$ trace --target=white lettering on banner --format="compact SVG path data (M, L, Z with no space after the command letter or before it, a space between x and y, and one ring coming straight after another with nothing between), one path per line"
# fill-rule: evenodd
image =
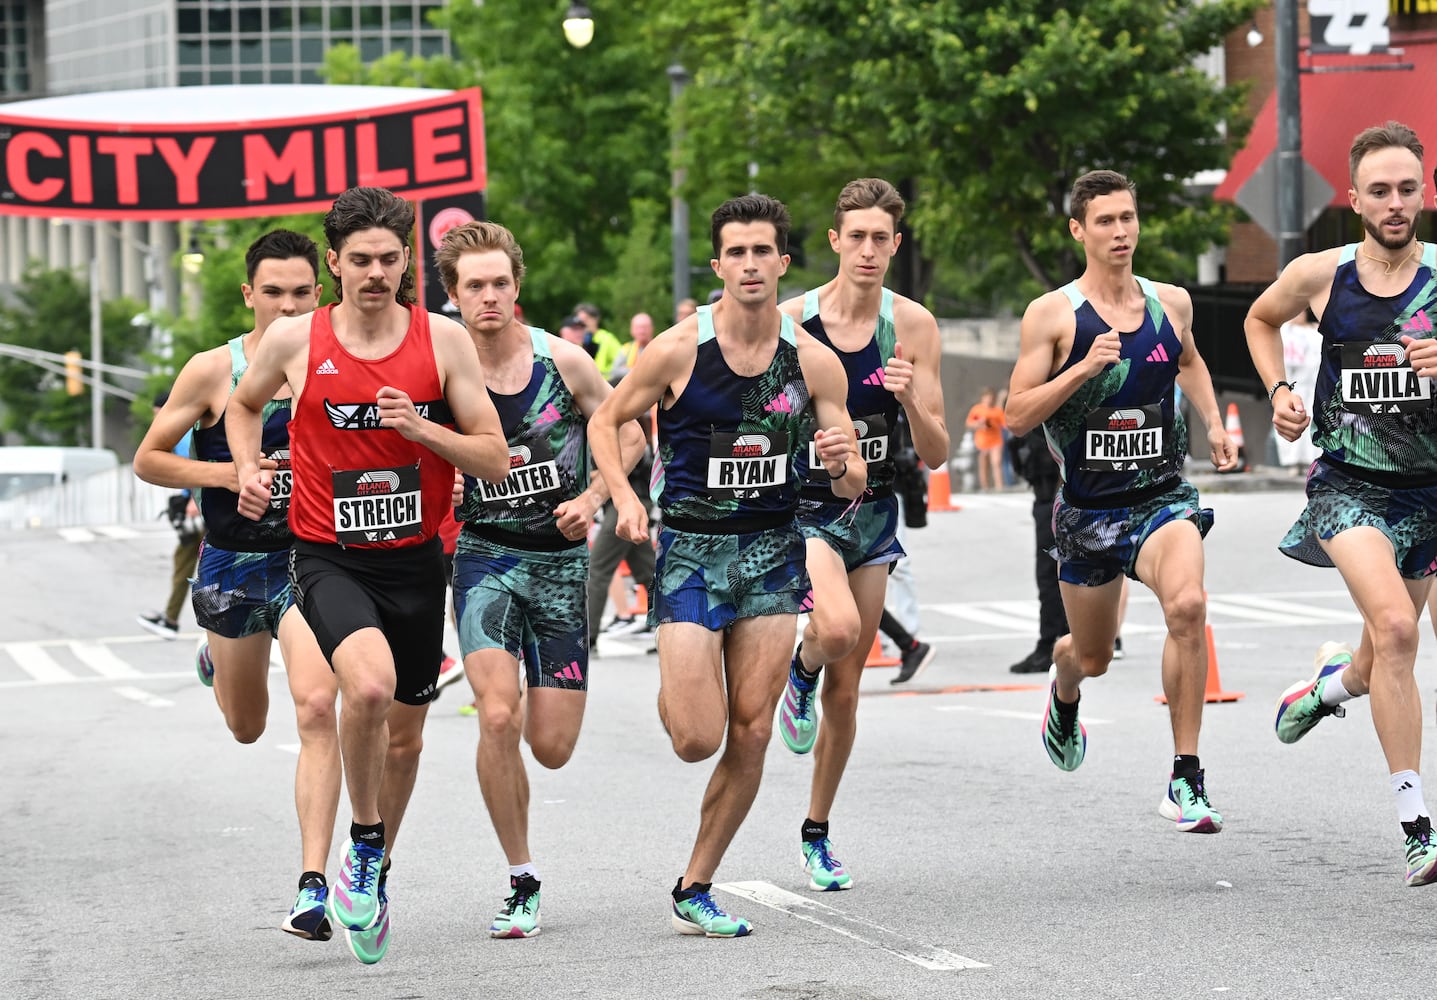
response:
M724 458L710 457L707 486L712 489L749 489L775 487L783 481L784 464L788 458L785 454L753 458Z
M334 501L335 525L342 531L375 531L386 528L398 528L420 524L420 492L361 497L336 497Z
M559 488L560 482L556 461L550 461L512 468L505 480L495 483L479 480L482 500L489 501L512 499L552 491Z

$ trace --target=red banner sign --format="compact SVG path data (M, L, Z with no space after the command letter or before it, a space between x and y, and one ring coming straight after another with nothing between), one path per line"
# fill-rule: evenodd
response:
M88 123L29 119L0 115L0 215L152 220L273 215L325 210L340 192L357 185L384 187L413 200L484 189L485 165L480 91L476 88L405 104L301 118L210 124L152 125Z

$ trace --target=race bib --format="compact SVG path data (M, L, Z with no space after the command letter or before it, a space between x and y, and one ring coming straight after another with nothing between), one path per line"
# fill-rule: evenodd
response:
M744 434L716 433L711 436L707 483L708 493L715 498L750 499L774 491L787 483L789 455L787 434L783 432L752 432Z
M1341 387L1343 407L1350 412L1367 415L1408 413L1428 409L1432 402L1431 379L1417 375L1407 358L1404 347L1399 342L1341 343Z
M269 506L272 510L281 511L287 510L292 492L292 470L289 449L277 449L266 456L277 463L272 480Z
M1165 463L1164 444L1164 429L1159 405L1152 404L1147 406L1119 408L1100 408L1089 412L1085 422L1082 472L1128 472L1161 466Z
M537 441L530 445L522 445L509 448L510 471L504 480L495 483L479 480L476 487L481 504L489 508L508 510L531 506L540 502L544 495L558 492L562 486L552 452L545 442Z
M394 469L342 470L333 472L335 535L339 544L361 544L389 541L419 535L423 529L419 465L415 464Z
M887 422L883 415L872 415L854 418L853 422L856 431L859 454L870 467L882 462L890 456L890 434ZM810 440L808 447L808 462L810 470L816 475L821 469L822 465L817 453L815 441Z

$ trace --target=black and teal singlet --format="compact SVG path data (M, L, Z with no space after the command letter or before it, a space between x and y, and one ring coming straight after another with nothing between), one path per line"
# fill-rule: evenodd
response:
M1135 332L1121 332L1120 360L1086 381L1043 423L1044 433L1061 467L1064 500L1077 506L1120 507L1178 484L1187 446L1186 427L1174 404L1174 388L1182 346L1150 280L1135 276L1147 304L1142 323ZM1076 328L1071 352L1054 377L1085 359L1095 338L1113 329L1072 282L1061 289L1075 309Z
M288 426L292 402L287 399L267 401L262 411L261 451L277 463L272 485L269 506L258 523L240 515L237 510L237 494L225 489L207 488L199 491L199 506L207 528L207 540L210 545L238 552L273 552L289 548L293 541L287 515L292 485ZM212 462L231 462L232 458L225 431L225 416L223 411L214 425L208 428L196 425L193 431L192 455L195 459ZM243 350L243 336L228 341L231 364L231 394L248 365Z
M557 527L555 507L581 494L588 484L587 418L580 411L553 358L548 332L528 326L533 352L532 374L524 390L511 396L488 390L509 445L510 472L502 482L492 483L465 476L465 498L457 514L464 523L459 542L461 552L469 539L480 538L519 548L544 549L568 548L585 542L566 539Z
M896 330L893 314L893 292L884 288L874 333L866 345L854 352L842 351L832 344L819 315L818 291L813 289L805 295L802 325L810 334L834 351L843 365L848 387L847 410L854 423L861 455L867 464L868 473L866 501L890 496L895 473L893 438L900 406L895 395L884 387L884 368L895 352ZM804 445L797 455L796 464L804 499L849 503L833 493L828 473L817 460L813 439L816 421L806 423L803 435Z
M783 314L777 350L766 369L754 377L739 376L730 369L716 338L710 306L698 307L698 340L693 371L682 394L669 408L658 408L659 454L655 475L657 496L666 528L715 533L743 533L781 524L795 511L798 496L793 457L803 444L800 432L811 400L799 363L793 320Z
M1437 317L1437 245L1427 243L1412 283L1400 294L1389 297L1374 296L1363 287L1357 272L1356 244L1343 246L1319 329L1323 337L1323 353L1316 383L1312 438L1328 457L1361 478L1363 471L1411 476L1411 485L1437 482L1437 410L1433 404L1433 379L1417 376L1407 359L1400 337L1431 338Z

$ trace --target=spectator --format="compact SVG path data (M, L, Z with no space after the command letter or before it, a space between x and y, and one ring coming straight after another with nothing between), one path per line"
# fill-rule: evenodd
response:
M609 378L614 363L618 356L622 346L617 336L600 326L601 314L598 306L587 302L582 302L575 306L574 313L583 324L587 334L585 347L594 359L604 377Z
M136 622L146 629L169 640L178 636L178 619L190 590L190 581L194 573L205 530L197 505L189 489L174 493L169 499L166 514L179 539L173 554L170 592L164 610L140 614ZM175 454L188 458L191 452L192 432L186 432L174 448ZM169 398L170 390L164 389L153 398L153 412L157 416Z
M1002 489L1002 455L1003 433L1006 423L1003 409L996 405L996 391L990 387L984 387L979 400L970 410L965 424L973 434L973 443L977 452L979 489L997 491Z
M608 374L610 382L616 382L631 370L638 357L654 338L654 321L648 313L639 312L632 317L630 323L630 342L623 345Z

